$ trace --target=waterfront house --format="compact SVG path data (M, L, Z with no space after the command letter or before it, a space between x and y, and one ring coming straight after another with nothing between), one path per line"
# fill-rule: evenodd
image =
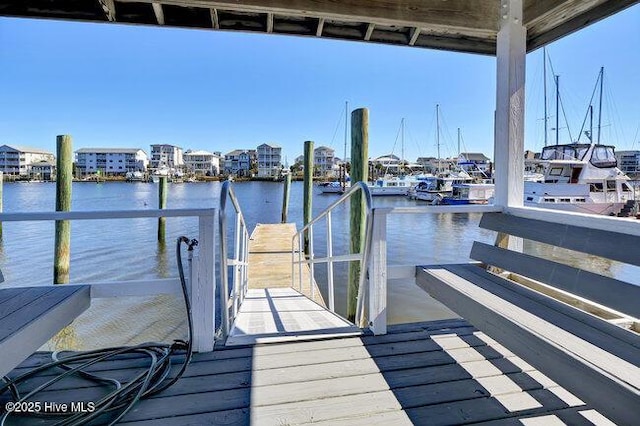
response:
M248 150L236 149L224 155L224 173L229 175L244 176L249 176L255 161L255 150Z
M210 152L202 150L193 151L189 150L184 153L183 158L187 171L196 175L217 176L220 172L220 156Z
M74 152L76 155L76 166L77 174L81 176L99 172L106 175L119 176L124 176L128 172L146 172L149 162L146 152L139 148L82 148Z
M282 158L281 153L282 149L279 145L265 143L257 146L258 177L279 177L282 167Z
M314 159L315 175L322 177L333 177L335 172L335 150L331 148L325 146L321 146L314 149Z
M35 180L40 180L49 181L55 178L55 174L56 166L54 162L42 160L28 165L28 175L30 179Z
M52 153L42 149L16 145L2 145L0 148L0 171L7 175L27 177L29 174L29 165L43 161L55 163L55 157Z
M182 148L174 145L166 144L152 144L151 148L150 169L156 170L162 167L173 169L180 169L184 167L183 152Z

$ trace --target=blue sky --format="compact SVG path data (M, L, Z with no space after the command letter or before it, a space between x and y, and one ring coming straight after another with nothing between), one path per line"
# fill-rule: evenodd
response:
M344 102L348 100L350 108L368 107L370 111L370 155L375 156L393 151L400 155L399 126L405 117L405 158L436 155L435 104L441 104L441 155L456 155L456 128L462 128L463 150L483 152L493 158L493 112L495 105L495 57L299 37L130 26L0 18L0 142L40 147L54 151L56 134L72 134L75 147L139 147L148 152L151 143L169 143L193 149L227 152L236 148L252 148L266 141L281 145L290 163L302 152L303 140L334 147L342 156ZM602 141L623 149L640 149L640 4L625 11L547 46L556 74L560 74L560 89L574 140L583 121L600 66L605 66L605 88ZM526 149L540 150L543 145L542 49L527 55ZM555 126L552 79L549 74L549 129ZM565 123L561 118L560 143L569 142ZM549 140L555 142L555 134L550 131Z

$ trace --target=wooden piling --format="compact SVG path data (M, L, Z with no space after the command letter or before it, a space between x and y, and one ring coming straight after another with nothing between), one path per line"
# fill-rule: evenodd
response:
M288 210L289 204L290 193L291 179L291 173L287 173L285 177L284 182L284 186L283 199L282 208L281 223L287 223Z
M161 176L159 180L159 192L158 190L159 198L159 209L166 209L168 186L168 178L165 176ZM166 226L166 217L158 217L158 225L157 236L158 242L165 242Z
M56 211L69 211L71 208L71 204L73 161L72 138L68 135L58 135L56 142L57 146L56 177ZM54 284L61 284L69 282L70 257L71 223L67 220L56 220L55 225L54 271Z
M4 172L0 171L0 213L2 213L3 209L3 173ZM0 241L2 238L2 222L0 222Z
M313 179L313 170L314 164L313 151L314 141L304 141L304 181L303 204L303 221L304 225L308 224L312 218L312 201ZM304 250L305 254L309 254L309 236L308 232L305 232L304 239Z
M367 108L361 108L353 111L351 115L351 167L350 176L353 184L360 181L368 182L368 133L369 113ZM366 225L365 227L366 213L363 203L362 193L358 192L351 197L350 203L350 253L361 253L364 248ZM349 262L349 276L347 296L347 318L351 321L355 320L359 282L359 276L362 265L357 262Z

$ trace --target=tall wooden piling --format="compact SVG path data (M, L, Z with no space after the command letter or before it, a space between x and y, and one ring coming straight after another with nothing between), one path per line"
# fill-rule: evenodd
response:
M304 225L308 224L312 218L312 201L313 179L313 172L314 164L313 151L314 141L304 141L304 180L303 203L303 221ZM304 239L304 248L305 254L309 254L309 236L308 232L305 232Z
M281 223L287 223L288 210L289 204L290 193L291 179L291 173L287 173L285 177L284 182L284 186L283 199L282 208Z
M166 209L168 186L168 179L165 175L159 178L159 192L158 190L159 197L159 209ZM158 225L157 236L158 242L165 242L166 226L166 217L158 217Z
M56 142L57 146L56 177L56 211L69 211L71 208L71 204L73 161L72 138L68 135L58 135ZM55 225L54 271L54 284L61 284L69 282L70 257L71 225L70 221L66 220L56 220Z
M3 173L4 172L0 171L0 213L2 213L3 209ZM0 241L2 238L2 222L0 222Z
M361 108L353 111L351 115L351 182L355 184L360 181L368 182L368 133L369 113L367 108ZM364 248L365 236L365 209L363 203L362 193L358 192L351 197L350 203L350 253L361 253ZM349 277L347 297L347 318L351 321L355 321L360 271L361 267L367 268L357 262L349 262Z

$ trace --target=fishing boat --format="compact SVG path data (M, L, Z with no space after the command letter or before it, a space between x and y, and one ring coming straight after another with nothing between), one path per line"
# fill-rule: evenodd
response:
M469 174L464 171L458 171L446 175L434 176L429 178L425 178L422 182L418 183L409 193L409 197L415 199L434 203L438 203L443 197L452 195L453 187L457 184L470 183L474 180Z
M453 185L452 191L451 195L444 196L439 204L452 205L485 204L489 204L495 193L495 185L491 183L459 183Z

